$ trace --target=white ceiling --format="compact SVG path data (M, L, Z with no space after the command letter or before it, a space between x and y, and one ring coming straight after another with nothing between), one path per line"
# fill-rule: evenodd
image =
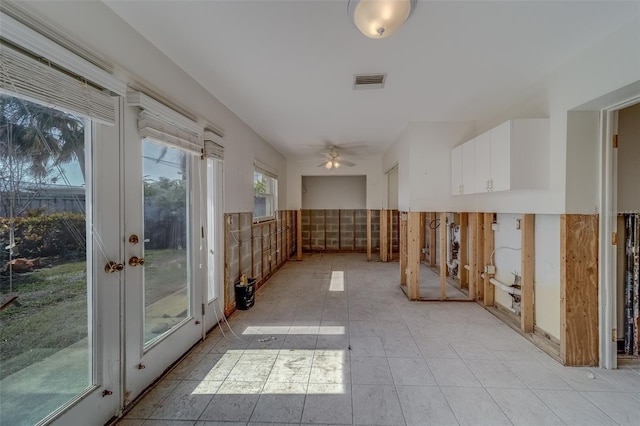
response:
M640 2L590 1L549 2L419 1L411 17L397 34L382 40L368 39L359 33L347 16L347 0L317 1L276 1L258 0L209 1L108 1L108 6L175 62L285 156L292 158L309 155L322 144L367 145L361 155L381 155L410 121L441 121L482 120L519 102L552 71L640 13ZM388 73L385 89L352 91L353 73Z

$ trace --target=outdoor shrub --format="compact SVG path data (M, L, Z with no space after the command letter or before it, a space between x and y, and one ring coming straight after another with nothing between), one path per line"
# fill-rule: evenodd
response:
M13 257L35 258L53 256L59 256L66 259L81 259L85 257L86 249L86 224L84 215L77 213L52 213L54 214L12 218L0 217L0 242L2 246L2 262L3 266L9 259L10 235L11 221L13 221L15 244L13 248Z

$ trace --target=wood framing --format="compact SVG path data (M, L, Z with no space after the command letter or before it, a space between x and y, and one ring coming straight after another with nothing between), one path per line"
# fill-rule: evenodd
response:
M297 232L297 261L301 261L303 257L302 248L302 210L297 210L296 230Z
M561 316L560 339L560 357L565 365L576 366L597 366L599 361L598 346L599 339L598 332L598 217L594 215L586 215L564 214L561 218L561 261L560 312Z
M469 274L465 267L468 263L468 213L460 213L459 216L460 241L459 242L460 245L458 253L459 264L458 269L458 274L461 288L468 288L468 280Z
M476 231L477 233L476 239L477 247L475 255L476 257L476 290L477 294L475 298L484 300L484 282L482 276L484 265L484 214L479 212L473 214L476 215L477 225Z
M229 259L230 258L229 251L229 245L230 241L229 237L230 233L230 221L231 215L226 213L224 215L224 271L223 294L223 303L225 310L225 317L227 314L227 308L230 304L229 289L230 282Z
M440 215L439 236L439 240L440 282L440 299L445 301L446 297L446 290L447 268L447 250L446 252L447 244L446 240L447 238L447 222L446 224L447 212L441 212Z
M372 258L372 231L371 214L371 210L368 209L367 212L367 226L366 224L367 230L367 261L371 262Z
M291 220L290 212L288 211L287 210L285 217L285 226L286 228L285 235L286 241L285 239L286 249L286 254L285 259L289 259L291 255L291 242L290 238Z
M400 232L399 251L400 285L406 285L407 283L408 250L408 235L407 218L408 214L404 212L401 212L399 220L399 226Z
M407 281L409 300L418 300L420 296L420 276L419 272L420 268L421 244L421 235L423 235L421 217L421 213L417 212L409 212L407 215L406 225L407 229L407 244L405 245L407 250L407 267L408 273Z
M468 255L469 261L468 282L470 300L477 300L477 296L478 276L477 272L478 268L477 264L478 238L478 234L477 229L479 225L478 220L478 215L475 213L469 213L469 244L470 250Z
M429 264L431 268L436 266L436 221L437 217L435 212L429 212L428 215L429 237Z
M535 214L523 214L521 220L521 273L522 277L521 286L521 331L524 333L533 333L535 324L534 315L534 290L535 252Z
M426 253L422 251L426 246L426 231L427 213L421 212L420 215L420 251L420 261L426 260Z
M384 209L380 211L380 262L388 262L389 260L388 256L389 250L388 251L389 241L388 239L389 235L388 225L390 221L388 219L390 210L384 210Z
M483 229L484 239L483 243L484 245L484 253L482 267L484 270L484 265L488 265L492 264L492 258L494 247L494 237L492 227L494 217L494 213L484 213L484 231ZM490 306L494 306L495 302L495 289L489 280L493 275L485 272L483 283L484 291L484 295L483 299L485 307Z

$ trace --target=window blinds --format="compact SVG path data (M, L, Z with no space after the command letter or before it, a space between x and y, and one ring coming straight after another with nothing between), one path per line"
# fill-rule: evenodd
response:
M203 156L206 158L212 158L222 160L224 159L224 146L220 137L213 132L205 129L204 136L204 145Z
M141 109L138 119L138 129L141 138L149 138L175 146L200 156L203 150L202 137L204 131L203 127L173 109L138 91L130 90L127 94L127 102L129 106L134 106Z
M115 124L116 114L115 103L109 93L99 90L80 78L69 75L55 68L50 64L43 63L11 47L0 43L0 91L73 114L81 115L102 123L111 125Z
M255 170L259 172L264 175L277 180L277 176L276 172L267 165L257 160L254 161Z

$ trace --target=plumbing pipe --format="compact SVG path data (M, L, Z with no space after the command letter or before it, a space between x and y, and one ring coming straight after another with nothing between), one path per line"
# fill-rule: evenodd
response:
M494 278L489 278L489 282L495 286L510 294L519 295L521 295L521 289L507 285Z
M470 265L466 264L464 265L464 269L468 270L466 271L471 271Z

